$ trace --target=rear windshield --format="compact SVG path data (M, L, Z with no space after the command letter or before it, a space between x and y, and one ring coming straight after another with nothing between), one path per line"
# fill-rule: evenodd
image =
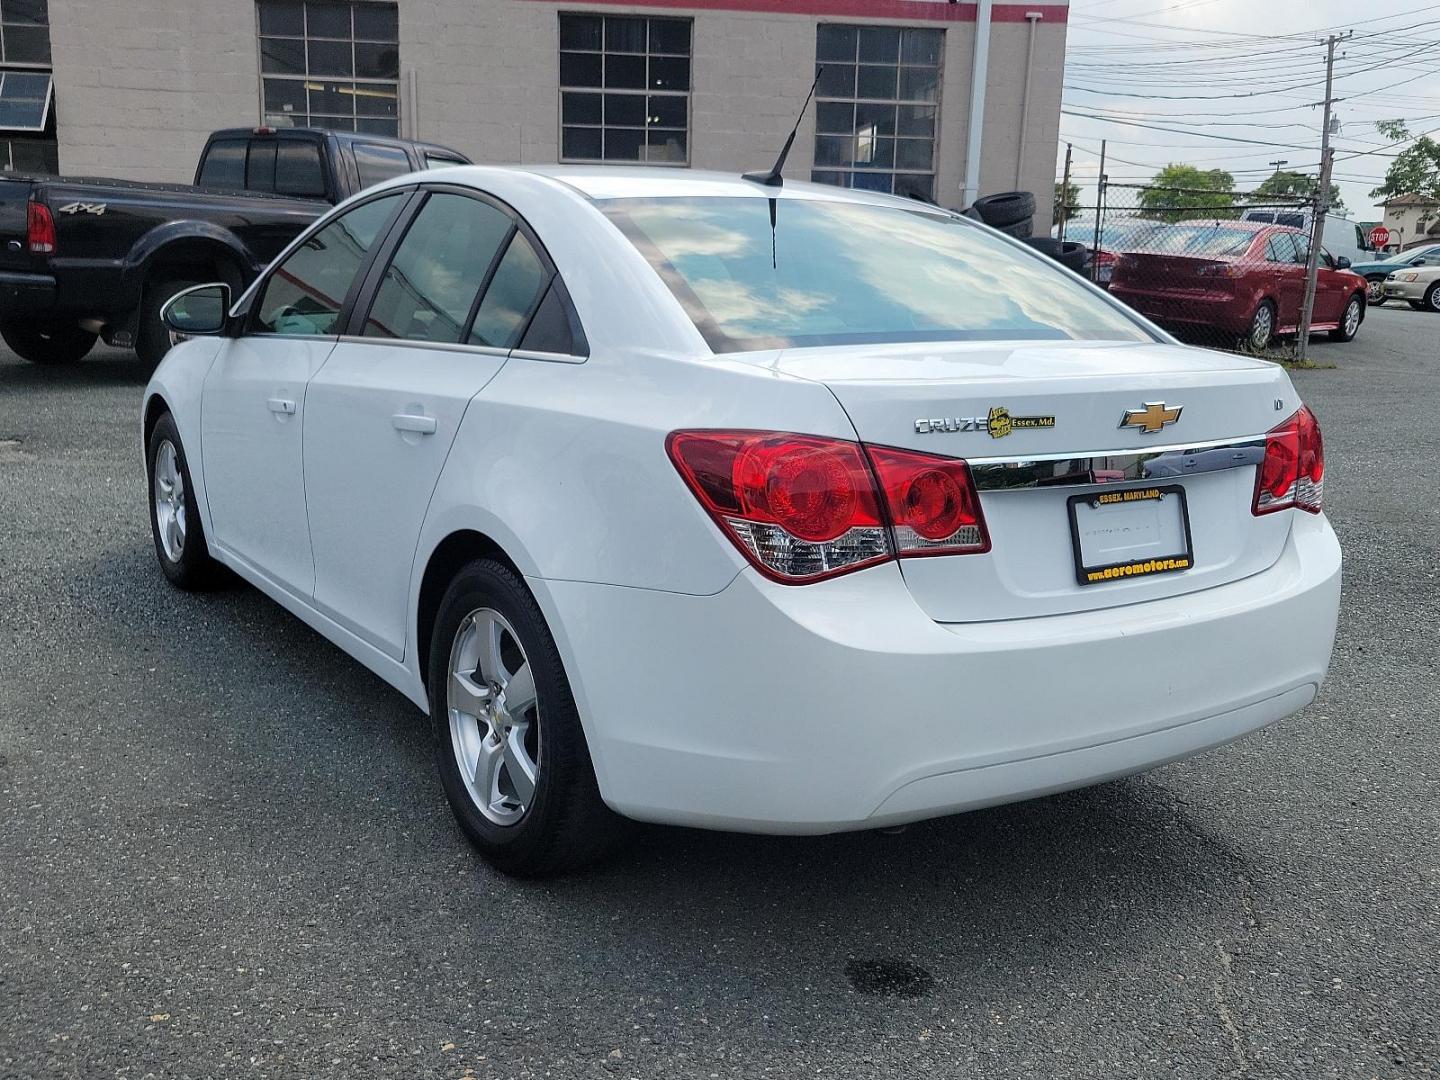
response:
M659 273L715 352L796 346L974 340L1047 339L1154 340L1141 325L1089 289L1059 264L1021 249L966 220L936 212L807 199L686 197L609 200L600 206ZM772 236L771 205L777 218Z
M1244 254L1259 234L1253 231L1210 225L1177 225L1157 229L1142 239L1145 249L1178 255L1221 256Z

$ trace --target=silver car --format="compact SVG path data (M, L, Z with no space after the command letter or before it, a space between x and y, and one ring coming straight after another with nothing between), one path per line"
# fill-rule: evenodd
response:
M1385 299L1405 299L1414 309L1440 312L1440 266L1424 266L1400 270L1390 273L1383 284Z

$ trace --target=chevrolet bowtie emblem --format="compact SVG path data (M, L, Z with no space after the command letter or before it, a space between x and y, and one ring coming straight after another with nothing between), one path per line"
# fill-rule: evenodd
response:
M1135 427L1146 433L1157 433L1164 427L1177 422L1182 412L1183 406L1168 407L1164 401L1146 403L1144 408L1139 410L1127 410L1123 415L1120 428Z

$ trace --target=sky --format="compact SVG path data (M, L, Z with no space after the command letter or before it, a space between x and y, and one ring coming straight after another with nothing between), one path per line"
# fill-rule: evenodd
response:
M1405 119L1414 133L1440 132L1440 22L1434 18L1438 0L1202 0L1071 0L1057 177L1063 172L1066 142L1073 143L1072 180L1082 186L1082 203L1093 204L1101 139L1108 139L1106 172L1112 182L1145 182L1168 163L1181 162L1232 172L1238 190L1249 190L1271 173L1280 159L1285 169L1318 175L1327 34L1354 30L1336 49L1334 108L1340 123L1334 170L1350 219L1379 220L1383 213L1368 192L1381 183L1392 157L1402 149L1375 129L1377 119Z

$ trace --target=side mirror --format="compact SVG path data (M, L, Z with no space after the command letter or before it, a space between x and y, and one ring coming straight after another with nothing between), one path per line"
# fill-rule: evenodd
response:
M177 294L164 304L160 312L162 321L171 332L185 337L221 334L226 328L231 301L229 286L223 283L212 283L192 287Z
M1350 268L1352 264L1351 260L1345 256L1338 256L1335 260L1335 267L1340 270L1345 270Z

